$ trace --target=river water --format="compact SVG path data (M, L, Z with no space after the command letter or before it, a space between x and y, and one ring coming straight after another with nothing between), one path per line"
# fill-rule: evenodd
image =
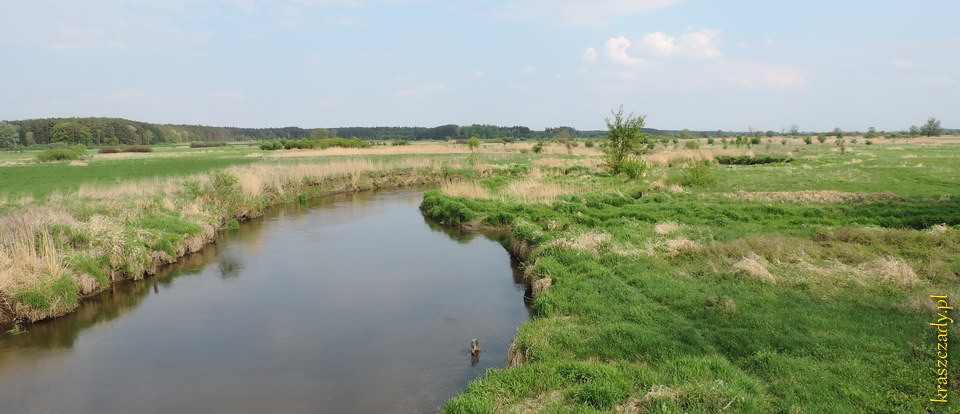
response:
M84 302L76 312L59 319L27 326L28 332L20 335L0 334L0 411L11 413L167 413L174 412L271 413L432 413L487 369L501 366L517 327L528 318L518 271L494 235L458 232L424 220L418 209L423 191L403 190L331 196L278 208L223 235L218 242L143 281L117 284L112 290ZM469 355L469 341L478 338L482 351L478 359Z

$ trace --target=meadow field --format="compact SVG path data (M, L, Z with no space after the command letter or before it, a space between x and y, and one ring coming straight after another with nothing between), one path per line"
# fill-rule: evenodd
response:
M474 150L465 145L439 142L365 148L265 151L251 145L205 148L166 147L146 154L96 154L79 161L38 163L32 153L0 153L0 300L5 325L29 333L29 323L71 312L83 297L98 293L120 280L139 279L216 239L218 231L260 214L267 207L329 193L430 183L439 188L424 195L422 214L448 226L509 231L508 250L522 261L531 289L533 318L519 328L504 369L491 370L443 408L445 413L624 412L924 412L944 409L929 400L937 395L937 371L936 295L959 305L960 249L960 143L954 137L860 140L841 149L831 142L807 144L800 139L775 137L747 147L696 140L659 143L632 176L611 174L600 149L550 143L535 152L533 143L487 143ZM950 382L950 409L956 409L957 384ZM770 163L746 165L769 155Z

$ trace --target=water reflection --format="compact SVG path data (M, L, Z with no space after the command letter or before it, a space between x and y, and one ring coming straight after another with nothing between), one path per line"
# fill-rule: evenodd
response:
M523 293L521 274L498 241L502 235L465 232L425 221L417 210L420 192L401 191L344 195L280 207L223 235L218 242L164 269L151 279L115 285L110 291L85 301L76 312L56 320L28 326L27 335L0 335L0 396L7 412L169 412L174 410L248 412L431 412L486 369L499 366L518 325L528 316L520 298ZM471 338L480 338L482 353L471 357L468 346Z

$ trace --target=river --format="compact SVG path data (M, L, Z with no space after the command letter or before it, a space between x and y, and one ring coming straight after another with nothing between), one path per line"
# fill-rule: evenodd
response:
M7 413L169 413L173 412L276 413L432 413L487 369L501 366L517 327L528 318L519 272L495 236L449 229L427 221L418 211L422 190L398 190L337 195L271 209L263 218L246 222L201 251L145 280L116 284L111 290L83 302L76 312L61 318L28 326L25 335L0 334L0 410ZM477 337L482 351L477 359L470 356L469 342Z

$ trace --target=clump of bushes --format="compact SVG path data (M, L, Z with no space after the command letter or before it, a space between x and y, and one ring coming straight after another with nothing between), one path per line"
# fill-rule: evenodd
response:
M317 140L297 140L277 139L269 141L265 141L260 144L260 149L265 150L296 149L323 149L331 147L358 148L370 147L369 143L356 138L325 138Z
M719 164L728 165L750 165L774 163L788 163L793 161L793 158L787 156L773 155L749 156L744 155L742 156L718 156L714 158Z
M401 140L396 140L392 141L391 145L394 146L402 146L409 145L409 142L406 140L399 139Z
M279 150L284 149L283 143L276 139L274 140L264 141L260 143L260 149L269 151L270 150Z
M124 148L120 151L131 153L135 152L140 153L152 152L154 148L147 146L130 146L125 148Z
M687 149L691 149L695 150L700 148L699 142L695 140L689 140L684 143L684 148Z
M98 152L102 154L115 153L119 153L120 151L118 148L110 146L106 147L104 147L100 148Z
M50 148L41 152L37 156L37 160L43 162L78 160L86 156L86 148L81 145L72 145L74 146Z
M190 142L190 148L199 148L220 147L229 145L225 142Z

